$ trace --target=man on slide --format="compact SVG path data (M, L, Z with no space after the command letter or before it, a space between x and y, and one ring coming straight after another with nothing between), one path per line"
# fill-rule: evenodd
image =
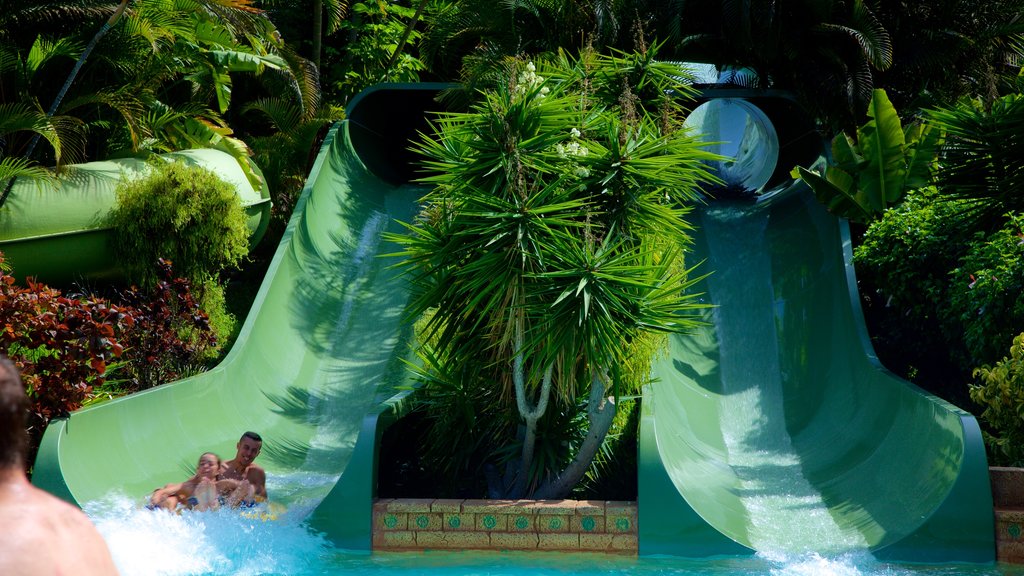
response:
M252 463L259 454L262 447L262 437L255 432L247 431L241 437L236 446L236 454L234 458L222 463L218 480L234 480L239 482L238 487L247 493L247 497L242 499L242 504L251 505L258 501L267 500L266 481L266 475L264 469Z
M0 574L26 576L64 574L80 576L116 576L118 572L105 541L81 510L31 485L25 475L25 461L28 442L26 427L30 404L16 367L5 357L0 356L0 533Z

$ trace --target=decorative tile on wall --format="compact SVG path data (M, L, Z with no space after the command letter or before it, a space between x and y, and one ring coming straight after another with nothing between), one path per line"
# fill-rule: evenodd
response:
M382 499L374 503L373 518L373 550L418 550L447 549L588 551L621 554L636 554L638 549L637 532L637 508L635 502L576 501L572 500L545 501L512 500Z

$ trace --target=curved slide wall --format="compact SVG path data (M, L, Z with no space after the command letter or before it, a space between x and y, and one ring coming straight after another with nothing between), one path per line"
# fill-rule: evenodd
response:
M371 508L375 482L374 452L381 416L389 418L404 397L395 388L406 383L403 359L408 353L409 326L401 318L407 293L390 258L380 256L398 249L382 241L382 232L400 230L396 220L411 221L423 188L390 183L367 167L372 163L386 179L400 180L382 169L403 156L408 138L424 127L424 115L439 87L430 84L411 87L379 87L350 106L349 119L335 126L328 135L240 335L227 357L213 371L73 413L68 419L52 421L45 434L33 475L33 483L72 502L83 503L103 499L113 492L141 499L157 486L186 477L203 451L212 450L225 457L233 457L235 444L243 430L257 430L266 440L258 462L267 469L272 499L299 510L325 500L311 521L342 547L369 550ZM390 109L390 114L378 114L382 105Z
M828 214L803 185L794 185L759 202L713 202L697 212L695 252L688 257L712 274L697 288L715 308L707 313L707 325L694 336L673 337L667 354L653 370L657 381L644 392L639 462L640 553L700 556L762 552L795 553L869 549L878 558L931 562L953 561L992 562L995 554L991 496L982 438L972 416L894 376L879 365L869 343L857 297L847 225Z

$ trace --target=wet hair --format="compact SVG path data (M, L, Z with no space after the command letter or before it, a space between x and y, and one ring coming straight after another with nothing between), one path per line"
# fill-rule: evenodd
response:
M12 362L4 356L0 355L0 468L23 467L28 445L27 420L30 407L30 403L18 371Z
M262 443L262 437L258 433L251 431L246 431L241 438L248 438L254 441Z

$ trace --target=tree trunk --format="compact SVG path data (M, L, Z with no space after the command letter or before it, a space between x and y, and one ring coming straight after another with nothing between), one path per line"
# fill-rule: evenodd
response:
M595 374L592 378L591 388L587 406L589 429L582 445L570 464L555 478L541 486L533 496L538 499L558 499L565 498L573 487L579 482L593 461L609 430L613 421L617 408L614 398L604 396L605 387L603 381Z
M313 0L312 15L312 37L311 60L319 71L321 68L321 63L323 16L323 0Z
M393 52L385 68L383 76L383 81L388 81L390 70L397 60L403 48L419 20L429 0L422 0L407 27L400 41Z
M536 444L536 431L538 422L545 412L550 394L553 367L549 366L546 370L543 378L536 405L532 408L527 405L520 359L518 369L519 377L515 378L516 384L517 407L525 422L526 429L524 437L520 463L515 482L508 497L516 499L524 497L527 492L529 475Z
M515 482L509 494L509 498L522 498L526 493L529 475L535 448L537 422L545 413L550 394L553 365L546 367L536 405L531 407L526 397L525 376L522 351L523 333L522 324L516 326L515 343L515 356L513 362L513 376L518 412L525 421L526 429L521 456L521 461Z

